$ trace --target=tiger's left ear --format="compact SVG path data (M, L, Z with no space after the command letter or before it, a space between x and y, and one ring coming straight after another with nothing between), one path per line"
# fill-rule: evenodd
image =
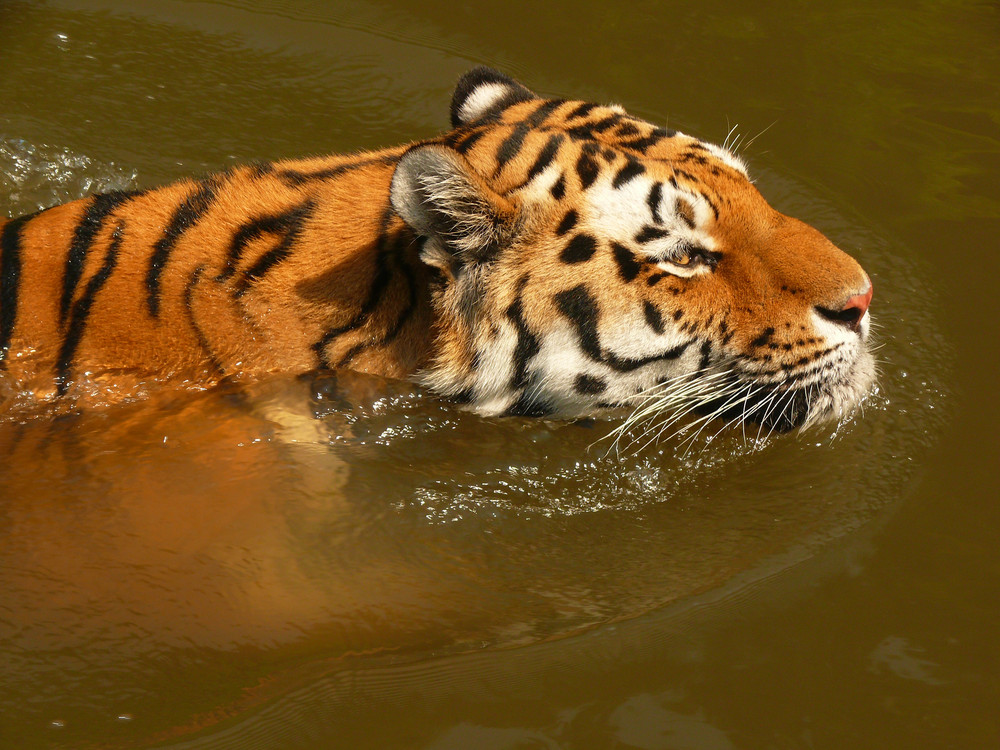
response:
M515 204L492 190L474 170L464 156L451 149L438 144L414 147L405 153L396 167L391 184L390 197L393 208L418 236L428 238L420 252L423 261L444 271L454 278L465 265L485 262L510 243L516 231L517 213Z
M497 114L513 104L538 98L535 94L518 82L500 72L485 66L479 66L469 71L460 78L456 86L451 103L451 123L453 128L471 124Z

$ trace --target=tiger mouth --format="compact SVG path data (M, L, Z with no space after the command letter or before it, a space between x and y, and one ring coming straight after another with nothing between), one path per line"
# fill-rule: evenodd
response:
M801 380L767 381L724 368L666 379L633 400L631 414L610 434L616 446L623 440L629 445L644 445L681 436L691 442L706 429L715 435L725 429L739 428L747 435L747 428L754 427L757 440L826 422L848 418L864 402L875 383L876 368L874 359L864 347L846 367L834 367L805 383ZM722 426L708 428L709 423Z
M808 384L796 383L763 383L752 380L744 380L727 389L723 394L699 404L694 410L701 418L722 421L730 425L754 424L767 431L781 434L819 423L848 416L860 405L874 384L874 360L865 349L845 372L835 377L817 380Z

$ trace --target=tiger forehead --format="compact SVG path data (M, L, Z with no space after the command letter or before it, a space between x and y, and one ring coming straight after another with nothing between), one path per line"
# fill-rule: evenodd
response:
M627 158L643 162L645 168L656 169L656 162L662 162L666 171L708 172L717 177L731 170L737 173L736 177L745 179L749 177L745 163L727 149L667 128L659 127L628 113L619 105L601 105L583 101L554 99L523 102L509 107L501 113L498 124L521 130L521 136L525 141L534 136L546 137L554 133L559 133L580 144L592 143L621 152Z

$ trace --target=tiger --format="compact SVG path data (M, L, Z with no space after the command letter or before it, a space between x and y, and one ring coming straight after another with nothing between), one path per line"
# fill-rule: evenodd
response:
M47 403L141 390L161 381L208 387L227 379L343 369L414 381L440 397L485 416L581 418L622 409L635 413L691 412L785 431L852 413L874 386L876 368L869 341L872 282L860 265L813 227L773 209L753 184L745 161L731 150L643 120L617 105L538 96L521 83L490 67L476 67L459 78L450 105L451 129L439 136L378 151L253 163L155 188L109 191L5 221L0 226L0 369L8 390Z

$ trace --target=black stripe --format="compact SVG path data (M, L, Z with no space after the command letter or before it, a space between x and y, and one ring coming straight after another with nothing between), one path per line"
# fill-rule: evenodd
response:
M18 310L18 301L21 267L20 243L22 226L33 217L29 215L8 221L4 226L0 239L0 362L4 361L9 350Z
M622 141L620 145L644 154L648 150L659 143L662 139L674 137L677 131L661 128L654 128L652 132L647 136L626 141Z
M573 140L578 141L593 142L596 137L588 124L583 124L572 127L566 128L564 132Z
M310 198L302 204L284 213L260 218L241 226L232 242L226 268L216 280L223 280L233 274L248 242L264 233L280 235L281 238L277 245L265 253L244 273L236 284L233 293L235 297L242 297L253 283L257 282L272 268L290 255L294 245L315 208L315 202Z
M146 277L147 303L150 315L154 318L159 316L160 289L160 277L176 244L185 232L195 226L213 204L220 184L218 178L214 177L201 182L197 190L187 197L176 210L162 236L154 245Z
M702 196L710 206L713 212L715 220L718 220L720 213L719 209L715 201L710 197L702 192Z
M321 368L330 369L331 365L325 353L326 347L335 339L342 335L357 329L366 323L378 304L392 276L387 263L390 252L390 236L388 228L394 213L390 204L383 212L380 222L380 230L376 242L375 273L369 289L368 296L358 312L347 323L329 328L318 341L313 344L312 348L316 352Z
M662 224L663 220L659 212L660 206L662 202L662 188L663 186L661 182L654 182L647 200L654 224Z
M135 196L138 192L114 191L105 194L95 195L92 199L75 229L72 241L66 259L59 313L60 324L64 323L69 313L76 287L80 280L88 253L103 225L104 220L120 205Z
M528 280L528 276L523 276L518 283L515 300L507 307L506 316L513 323L517 333L517 341L513 355L513 370L510 383L511 389L519 389L527 386L527 367L530 360L538 353L540 346L538 339L528 327L523 317L522 292Z
M606 390L607 386L605 379L582 373L576 376L573 387L576 392L586 395L598 395L602 393Z
M619 171L614 178L612 185L616 189L621 187L629 181L645 172L645 167L636 159L629 157L626 163Z
M417 306L418 290L416 276L412 267L407 263L403 257L399 256L396 264L402 271L407 286L408 300L406 305L399 315L395 323L384 335L379 338L362 342L351 348L338 362L336 367L340 368L345 367L363 350L379 346L385 346L396 339L406 324L411 318ZM409 239L404 232L400 232L395 243L396 250L400 249L405 244L409 244Z
M590 113L594 109L600 105L593 103L585 103L580 104L569 113L567 114L566 119L570 120L575 118L584 117Z
M597 303L587 290L586 285L580 285L571 289L556 294L554 299L559 310L575 326L582 350L590 359L605 364L618 372L629 372L651 363L664 360L671 360L680 357L690 344L690 340L659 354L644 358L621 358L611 352L604 351L601 346L598 331L598 323L600 312Z
M231 239L226 261L226 266L216 277L216 282L223 282L235 275L239 262L247 245L252 241L259 238L263 233L276 233L282 230L279 220L285 217L281 215L276 216L272 215L253 220L240 226Z
M572 237L560 254L560 259L563 263L574 264L588 261L594 254L597 248L597 241L593 236L585 233L581 233Z
M408 323L417 307L419 294L419 289L415 271L404 257L399 257L398 264L402 271L407 286L408 300L406 307L402 310L396 322L379 341L378 345L384 345L390 343L397 338L404 326ZM406 239L405 233L400 233L400 239Z
M708 368L711 362L711 341L707 338L703 343L701 349L701 357L699 365L699 371L703 372Z
M708 159L704 156L702 154L687 152L676 158L674 162L683 163L693 161L700 165L704 166L708 163Z
M562 199L565 195L565 176L561 173L557 180L550 189L550 192L553 198L558 201Z
M728 322L724 319L719 322L719 327L718 325L719 332L722 336L722 344L724 345L728 344L733 337L733 333L729 331ZM810 343L814 343L811 340Z
M618 267L619 273L622 279L627 283L633 281L639 274L641 269L641 265L636 258L635 254L628 248L614 241L610 244L612 244L613 255Z
M768 327L763 330L761 334L750 343L751 348L761 347L769 343L775 332L774 327Z
M622 141L620 144L621 146L635 151L641 154L645 154L651 147L659 143L659 139L652 137L646 137L627 141Z
M203 350L211 365L219 374L225 375L225 369L212 347L208 339L195 319L193 305L193 297L195 288L199 282L205 269L204 265L198 267L192 272L184 289L183 301L188 321L202 350Z
M639 129L634 123L628 122L623 122L619 127L615 135L620 138L624 138L639 135L641 131Z
M524 119L527 125L533 128L540 127L552 112L565 103L564 99L549 100L543 103L533 112L529 116Z
M481 128L470 133L464 136L454 147L457 152L461 154L465 154L486 134L487 130L486 128Z
M645 244L654 240L663 238L669 236L670 232L666 229L658 227L646 226L635 236L635 241L641 244Z
M497 150L496 155L497 165L495 171L496 175L500 173L508 162L519 154L529 129L527 123L519 123L510 134L500 145Z
M63 396L68 389L70 372L75 354L84 333L95 297L114 271L121 247L124 224L120 221L112 232L110 246L100 269L91 277L79 299L73 304L70 318L56 364L56 375L55 379L58 395Z
M530 182L535 177L543 171L555 158L564 139L562 135L556 134L551 136L543 147L527 175L526 182Z
M550 415L554 412L554 408L550 405L540 401L535 401L530 394L526 391L521 393L516 402L509 407L503 414L503 416L539 417Z
M298 187L310 182L328 180L339 176L347 172L373 165L388 165L395 164L400 158L396 155L384 155L371 158L363 159L311 172L304 172L290 168L281 170L276 173L277 177L286 182L289 186Z
M664 332L664 326L662 316L658 308L647 299L644 303L644 313L647 323L658 336Z
M565 215L556 229L557 236L562 236L572 229L576 224L578 220L578 215L576 209L570 209Z
M621 114L614 113L594 123L590 127L593 133L602 133L612 128L621 121Z
M581 285L559 293L555 297L555 301L559 310L565 316L576 326L581 347L588 357L599 362L604 361L597 330L598 312L597 304L591 296L584 285Z
M585 190L597 179L599 172L599 168L598 164L591 154L585 149L581 154L576 164L576 170L580 178L582 188Z

